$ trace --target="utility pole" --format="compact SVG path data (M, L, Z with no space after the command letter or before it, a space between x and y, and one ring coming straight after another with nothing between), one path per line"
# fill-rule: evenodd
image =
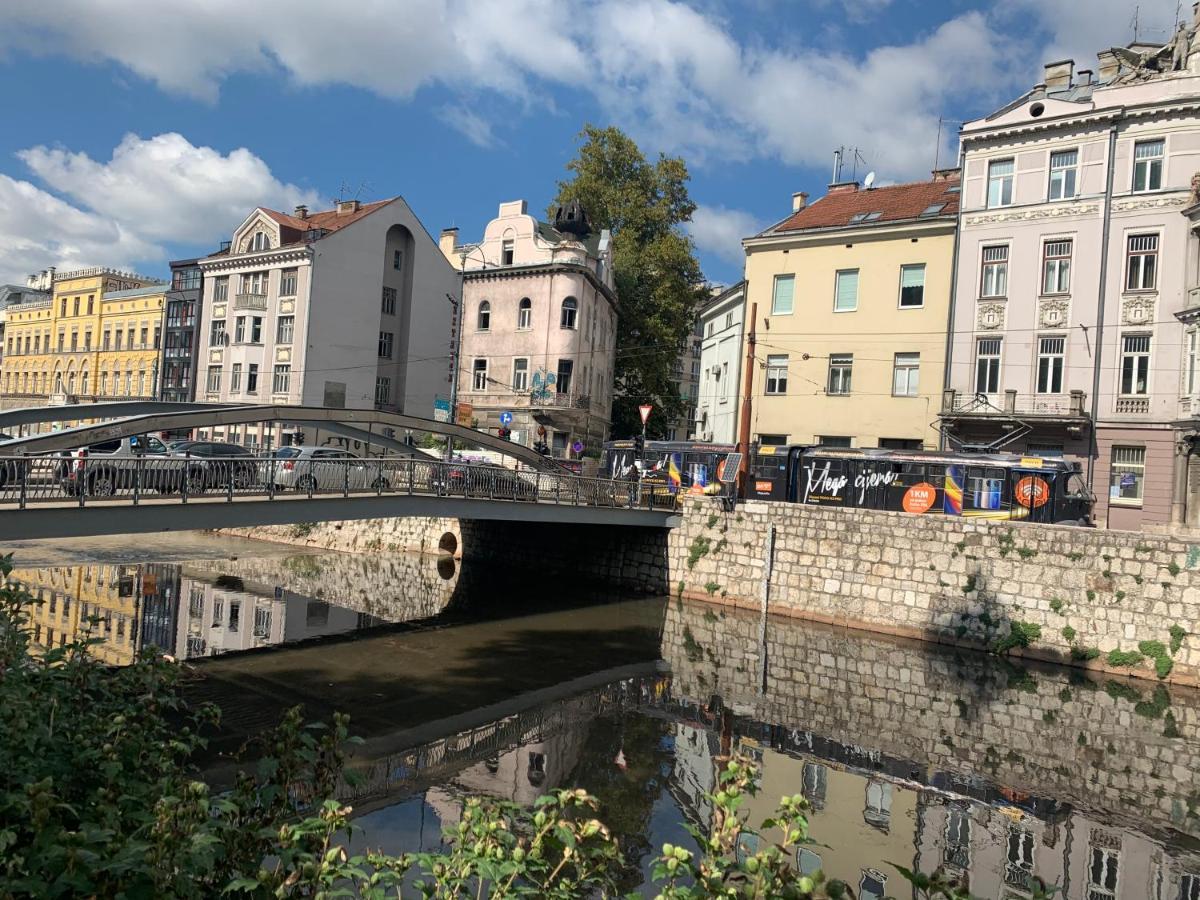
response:
M738 476L738 489L740 497L746 497L746 481L749 468L752 395L752 384L754 375L756 334L757 303L752 303L750 307L749 328L747 334L747 340L738 439L738 449L743 454Z

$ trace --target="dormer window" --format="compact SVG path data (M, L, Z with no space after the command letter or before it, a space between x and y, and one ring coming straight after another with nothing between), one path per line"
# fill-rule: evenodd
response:
M507 266L513 265L514 261L514 240L507 239L502 242L502 265Z
M251 240L251 250L256 252L268 250L271 248L269 236L264 231L258 231L253 236Z

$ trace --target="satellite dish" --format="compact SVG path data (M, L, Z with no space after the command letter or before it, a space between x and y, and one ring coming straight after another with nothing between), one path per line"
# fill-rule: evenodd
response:
M864 182L864 187L867 189L871 189L874 183L876 178L876 173L873 171L869 171L865 177Z

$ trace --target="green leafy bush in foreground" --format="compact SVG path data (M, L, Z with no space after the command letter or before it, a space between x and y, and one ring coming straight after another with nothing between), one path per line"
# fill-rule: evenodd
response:
M179 698L178 667L149 652L121 670L104 667L88 654L89 640L37 654L25 630L33 600L21 590L0 586L0 897L242 898L529 897L614 897L623 859L617 842L599 817L598 802L584 790L557 790L540 798L531 809L489 798L467 799L459 823L446 830L440 852L396 855L371 852L350 857L344 847L352 810L336 801L335 790L345 772L348 718L339 715L330 726L305 726L294 709L252 748L261 758L254 773L239 773L233 789L217 794L198 777L190 760L205 746L201 731L220 719L213 707L190 708ZM797 846L809 841L804 798L784 797L775 816L754 830L739 807L757 790L757 770L737 757L723 769L712 802L715 814L708 832L692 828L697 850L665 845L653 868L663 898L854 898L851 887L821 874L802 875L793 868ZM940 875L927 876L895 866L912 882L916 898L968 899L965 887ZM748 832L760 835L762 849L752 855L737 852L740 838ZM0 580L7 579L12 564L0 557Z

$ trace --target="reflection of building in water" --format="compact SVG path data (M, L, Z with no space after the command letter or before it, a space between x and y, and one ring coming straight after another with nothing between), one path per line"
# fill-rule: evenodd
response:
M454 783L470 794L487 794L529 806L550 788L563 784L578 762L582 748L586 740L590 720L574 721L573 726L538 738L464 769L454 779Z
M17 569L10 574L10 582L22 587L40 602L31 611L32 642L45 650L89 637L99 639L90 651L103 662L118 665L130 664L143 646L152 644L169 649L171 645L162 643L163 638L174 630L174 616L178 601L178 572L176 566L149 564L98 564L85 566Z
M674 727L674 762L672 776L668 782L668 788L690 823L698 827L706 827L711 820L712 806L706 795L714 791L716 779L716 763L714 759L719 753L719 740L713 732L691 722L675 722Z

